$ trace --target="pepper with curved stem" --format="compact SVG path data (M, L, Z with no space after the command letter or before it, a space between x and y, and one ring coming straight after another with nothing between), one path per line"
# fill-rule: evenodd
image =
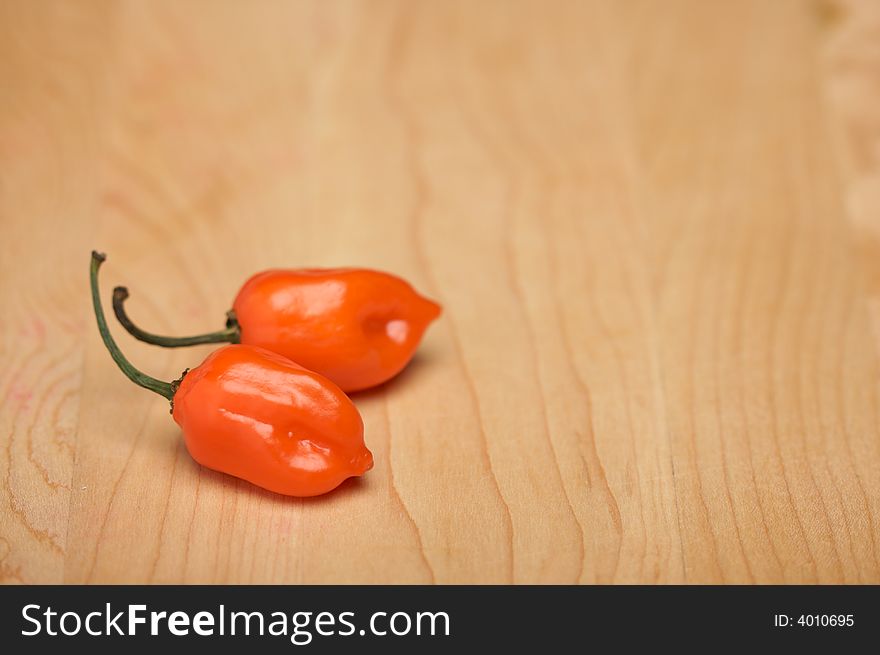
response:
M129 295L126 287L117 287L113 299L114 311L121 324L137 339L160 346L177 347L209 343L235 342L266 348L326 377L348 392L358 391L384 383L399 373L412 358L428 326L442 311L440 305L421 295L406 280L386 272L359 268L334 269L273 269L256 274L246 281L234 299L225 330L188 337L159 336L141 329L125 314L124 304Z

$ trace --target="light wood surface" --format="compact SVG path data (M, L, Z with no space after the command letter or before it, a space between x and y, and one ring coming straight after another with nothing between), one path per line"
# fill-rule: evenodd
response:
M879 2L751 0L244 2L4 2L0 6L0 573L3 582L710 583L880 583L880 108ZM395 382L357 397L377 466L364 478L316 500L282 498L193 463L163 400L126 382L100 344L86 291L90 249L105 250L104 296L118 283L132 288L130 311L146 327L178 334L216 329L246 276L267 267L363 265L400 273L446 306L411 367ZM170 352L140 344L114 329L123 349L146 371L169 380L205 357L208 347Z

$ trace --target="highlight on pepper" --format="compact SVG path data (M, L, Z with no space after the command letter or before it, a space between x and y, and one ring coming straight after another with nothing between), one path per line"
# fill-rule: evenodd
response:
M270 491L293 496L313 496L331 491L347 478L362 475L373 466L372 454L364 445L362 419L355 405L333 382L277 353L251 345L227 345L212 353L197 367L187 371L178 380L167 382L153 378L136 369L121 352L108 329L99 293L98 270L107 257L93 250L90 269L90 283L95 315L102 340L119 368L133 382L166 398L171 402L173 419L180 425L189 454L201 465L241 478Z
M124 303L129 296L128 288L116 287L113 297L114 311L121 324L138 340L165 347L179 347L208 343L240 343L259 346L280 354L330 379L346 392L358 391L384 383L402 371L412 358L427 328L441 314L442 306L416 292L408 282L389 273L359 268L270 270L254 275L240 289L227 316L226 328L218 331L189 337L171 337L152 334L137 327L125 312Z

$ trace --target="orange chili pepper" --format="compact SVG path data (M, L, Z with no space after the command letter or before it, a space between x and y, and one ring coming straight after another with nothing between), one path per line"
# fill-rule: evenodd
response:
M170 383L153 378L139 371L124 357L108 330L99 295L97 274L105 255L93 252L90 273L93 304L102 339L119 368L134 382L171 400L173 418L182 428L187 448L193 458L203 466L230 474L277 493L295 496L313 496L332 490L348 477L359 476L372 468L373 459L363 440L363 424L360 414L349 398L332 382L276 353L250 345L228 345L209 355L202 364Z
M344 391L358 391L383 383L397 375L410 361L429 324L441 314L440 305L420 295L404 280L388 273L359 268L272 270L256 274L243 285L227 315L226 329L190 337L167 337L149 333L137 327L126 314L123 305L129 294L125 286L113 289L113 308L119 321L132 336L145 342L170 348L206 343L244 343L265 348L295 361L335 382Z
M390 274L367 269L340 269L269 270L252 276L239 291L228 317L226 330L182 338L160 336L140 330L126 315L123 305L129 294L126 287L114 289L113 304L117 318L130 333L141 341L167 347L177 347L208 343L231 342L260 346L289 358L327 377L347 392L357 391L383 383L398 374L411 359L427 327L441 312L440 305L420 295L404 280Z

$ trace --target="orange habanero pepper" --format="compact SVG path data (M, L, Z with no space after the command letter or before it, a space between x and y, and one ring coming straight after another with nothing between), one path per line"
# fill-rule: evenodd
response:
M235 299L224 330L195 336L178 338L155 335L141 330L126 315L123 305L129 294L126 287L114 289L113 304L117 318L130 333L141 341L167 347L178 347L206 343L232 342L260 346L289 358L327 377L348 393L381 384L398 374L411 359L427 327L442 311L440 305L420 295L404 280L391 274L367 269L331 269L270 270L254 275L242 287Z
M134 382L171 400L173 418L182 428L187 448L193 458L203 466L230 474L277 493L295 496L314 496L332 490L349 477L361 475L373 467L372 453L364 445L362 418L351 400L332 382L280 355L258 347L243 345L227 345L209 355L202 364L170 383L153 378L139 371L124 357L108 330L99 295L97 274L105 255L93 252L90 273L92 297L99 330L106 346L120 369Z

